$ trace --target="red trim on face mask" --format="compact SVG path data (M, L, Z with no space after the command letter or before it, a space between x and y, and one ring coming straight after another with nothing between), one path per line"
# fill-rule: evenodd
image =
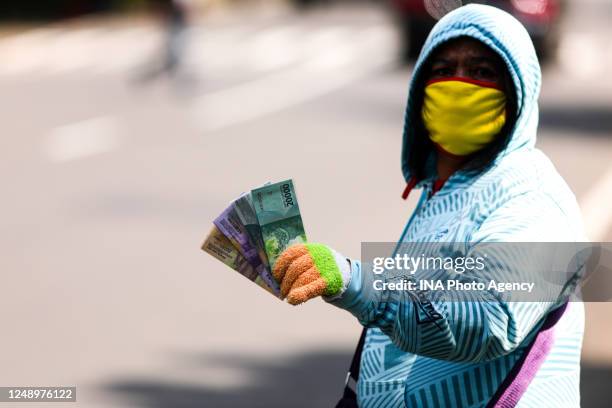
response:
M442 82L453 81L457 81L471 84L483 87L491 88L503 91L503 88L501 84L498 84L492 81L477 80L472 78L464 77L444 77L442 78L435 78L427 81L426 86L436 83Z

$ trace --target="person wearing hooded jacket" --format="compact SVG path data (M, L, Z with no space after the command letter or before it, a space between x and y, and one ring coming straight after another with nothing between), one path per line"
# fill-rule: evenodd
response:
M541 72L532 42L523 26L510 14L489 6L472 4L458 8L441 19L432 30L415 65L406 107L401 164L407 185L404 197L414 188L422 188L421 197L398 242L463 242L468 252L473 244L487 242L585 242L577 200L547 157L535 147ZM420 320L417 301L408 291L388 293L366 289L373 284L371 274L363 273L360 261L348 259L323 244L303 244L289 247L275 263L273 272L290 304L298 304L321 295L329 303L352 313L365 328L358 355L359 372L352 406L350 391L338 406L381 407L579 407L579 364L584 322L583 303L527 302L505 302L494 294L474 302L432 303L435 327Z

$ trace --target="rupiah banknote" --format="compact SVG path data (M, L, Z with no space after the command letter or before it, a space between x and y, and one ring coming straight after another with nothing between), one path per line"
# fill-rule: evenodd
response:
M201 248L205 251L231 268L237 271L251 281L255 281L259 276L255 270L224 235L215 225L213 227L206 238Z
M265 250L270 267L273 268L277 258L286 248L294 244L306 243L306 235L301 216L294 185L292 179L260 187L251 191L251 197L261 232Z
M240 220L247 232L252 243L256 246L260 259L268 271L270 270L268 261L261 232L261 228L258 222L256 214L253 206L250 192L243 194L233 202L234 209Z
M267 291L276 295L268 286L254 269L220 230L214 225L202 245L201 249L231 268L235 270L248 279L252 281Z
M277 282L273 278L271 273L261 261L256 245L250 239L245 226L241 222L232 203L214 221L215 225L229 240L233 244L269 287L273 293L280 294L280 289Z

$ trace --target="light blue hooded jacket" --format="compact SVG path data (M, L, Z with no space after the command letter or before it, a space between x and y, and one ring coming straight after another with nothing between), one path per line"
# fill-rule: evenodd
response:
M415 67L407 104L402 156L402 168L406 181L411 177L406 160L411 138L415 137L410 120L414 97L422 67L435 48L454 37L467 36L483 42L502 57L516 89L518 116L510 141L491 168L476 176L459 171L451 176L440 191L430 197L435 170L417 185L422 191L420 200L399 242L462 242L468 244L483 242L585 242L579 209L574 196L547 157L535 147L538 118L538 100L541 82L541 71L532 43L524 27L512 16L494 7L472 4L457 9L440 20L429 35ZM545 319L556 305L542 302L519 303L489 302L432 304L442 316L441 330L432 330L429 325L418 324L414 301L405 291L395 295L394 302L382 302L380 292L363 289L372 283L373 277L363 273L359 261L353 261L351 278L345 293L331 303L352 313L368 330L362 355L357 389L360 407L484 407L488 404L537 334ZM554 328L554 342L528 387L517 398L519 407L579 407L579 363L584 321L583 304L571 302Z

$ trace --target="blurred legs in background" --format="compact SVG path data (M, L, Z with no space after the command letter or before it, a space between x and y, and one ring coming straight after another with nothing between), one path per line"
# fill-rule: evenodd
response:
M181 67L184 57L187 39L188 23L188 7L185 0L152 0L152 6L155 13L159 17L162 22L165 37L160 51L147 65L139 75L137 79L141 82L149 81L167 74L171 76L175 76Z

